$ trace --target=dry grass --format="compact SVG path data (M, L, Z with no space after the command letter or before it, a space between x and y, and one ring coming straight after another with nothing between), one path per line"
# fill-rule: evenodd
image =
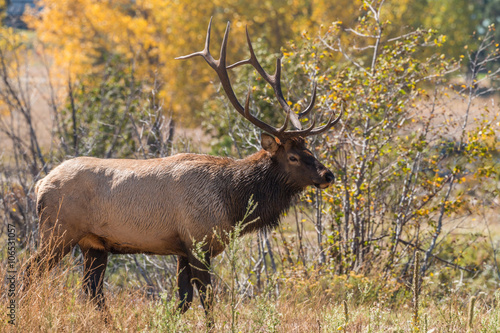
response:
M299 275L280 278L280 295L265 293L251 298L241 297L237 306L237 320L234 326L237 332L417 332L412 323L412 306L410 297L391 299L390 287L385 286L386 294L367 301L361 295L379 287L380 281L355 275L333 277L326 272L308 273L308 278ZM86 300L81 289L81 267L72 259L68 259L51 273L43 275L26 293L17 292L16 326L12 325L3 320L0 325L0 332L112 332L116 331L143 332L206 332L204 311L196 300L192 308L182 316L176 313L176 300L173 291L156 300L146 296L143 290L107 285L105 289L111 320L106 324L102 313L96 310L92 304ZM440 299L426 295L426 288L433 282L427 279L422 288L419 332L467 332L469 317L468 311L470 295L456 289ZM497 332L500 324L499 294L493 295L493 289L491 294L479 293L474 310L471 332ZM230 303L225 293L218 291L214 310L215 322L214 332L229 332L231 328ZM0 291L1 304L7 304L6 284L2 284ZM6 276L5 264L1 266L0 276ZM345 315L344 300L348 307L348 322Z

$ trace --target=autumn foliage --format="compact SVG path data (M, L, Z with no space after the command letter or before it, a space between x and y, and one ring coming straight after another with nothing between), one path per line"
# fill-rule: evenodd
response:
M202 44L208 19L213 16L215 22L232 21L233 36L243 36L244 27L248 26L253 36L260 40L270 53L279 53L281 48L290 40L300 41L300 36L304 32L314 35L322 25L327 27L333 22L341 22L341 26L350 27L356 20L358 10L367 12L367 6L361 1L316 1L286 0L257 2L219 0L215 1L130 1L122 0L110 1L78 0L74 1L42 0L37 3L42 11L26 19L37 34L37 38L54 60L63 76L99 73L108 65L111 58L116 57L133 67L138 77L157 78L162 84L161 92L166 104L181 115L186 113L186 109L193 110L199 109L210 93L204 88L210 79L208 68L193 68L193 64L173 60L177 56L194 51L193 46ZM420 14L418 6L407 0L391 3L382 9L384 21L393 23L384 26L384 35L393 37L408 29L400 18L409 16L422 18L415 25L424 24L431 27L440 25L425 21L427 15ZM243 38L231 38L229 47L234 57L243 57L246 53ZM451 39L462 46L471 32L455 31ZM431 6L426 10L435 11L434 19L442 9ZM214 45L219 45L220 40L214 37Z

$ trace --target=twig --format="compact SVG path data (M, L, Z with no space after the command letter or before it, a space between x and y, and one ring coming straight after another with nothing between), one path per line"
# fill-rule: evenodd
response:
M475 272L471 270L452 262L439 257L433 254L430 254L430 256L446 264L451 267L454 267L461 270L465 271L469 273L473 273ZM399 242L412 247L422 252L425 252L428 251L420 247L417 247L416 245L401 239L399 239Z

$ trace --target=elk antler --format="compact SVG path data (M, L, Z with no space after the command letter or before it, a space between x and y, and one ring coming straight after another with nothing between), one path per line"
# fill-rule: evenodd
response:
M302 130L299 119L310 113L314 105L316 97L316 82L313 86L313 92L311 101L308 107L297 115L291 111L291 109L284 97L281 88L280 78L281 72L281 59L277 57L275 75L269 75L262 67L256 58L247 28L246 31L247 40L250 52L250 58L246 60L240 61L230 66L226 66L226 53L227 43L230 27L230 23L228 21L221 48L219 61L214 59L209 50L212 19L211 17L208 27L204 50L187 55L175 58L176 59L186 59L198 56L203 57L208 64L213 68L218 75L224 90L230 102L236 110L253 124L264 131L277 137L283 142L287 139L293 137L305 137L311 135L316 135L324 132L332 127L339 121L343 111L335 119L333 115L325 125L314 129L315 119L308 128ZM235 95L229 79L227 70L245 64L251 64L257 71L272 87L275 95L286 114L286 118L284 123L280 128L276 128L262 121L251 114L249 108L249 103L251 90L248 91L244 108L240 103ZM286 131L289 119L298 130L292 130Z

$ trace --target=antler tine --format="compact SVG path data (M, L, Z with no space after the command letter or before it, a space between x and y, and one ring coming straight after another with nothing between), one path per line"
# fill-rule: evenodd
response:
M284 136L288 138L295 137L304 137L308 136L313 129L316 124L316 119L313 119L312 123L311 124L308 128L301 130L289 131L284 133Z
M322 133L326 131L335 125L341 118L344 112L344 105L342 102L341 110L339 114L335 119L333 113L332 115L327 123L323 126L316 129L312 130L307 134L308 136L313 135L317 135Z
M310 113L314 106L316 98L317 86L317 82L314 82L313 85L313 92L311 100L308 106L304 111L299 113L298 116L299 119L303 118L305 116Z
M187 55L175 58L176 59L186 59L191 58L196 56L200 56L204 58L207 63L215 70L218 75L224 90L228 98L231 103L240 114L244 115L244 108L239 102L233 91L228 75L226 67L226 54L227 44L230 27L230 22L228 22L221 47L220 56L220 60L215 60L211 54L209 50L212 19L211 17L208 27L206 41L204 50Z
M290 115L292 114L289 109L286 113L285 121L284 122L282 126L278 131L279 135L283 137L283 133L284 135L286 128L287 130L289 119L290 121Z
M210 39L212 20L213 16L212 18L211 16L207 31L207 34L205 44L205 48L201 51L193 53L188 55L177 57L176 56L175 60L180 60L192 58L198 56L199 56L203 57L208 64L214 69L217 71L217 67L218 63L217 62L210 53L209 49L210 43Z
M227 69L231 69L245 64L252 64L262 77L269 83L269 79L268 75L262 68L258 62L254 53L248 31L248 26L246 26L246 35L250 53L250 58L246 60L239 61L227 67ZM256 65L253 63L256 62Z
M272 87L275 95L282 108L286 114L290 113L290 116L287 116L289 120L291 120L293 124L296 128L301 129L302 127L300 122L297 116L291 111L290 107L284 97L282 92L281 85L281 58L276 58L276 69L274 75L271 75L265 71L256 57L247 26L246 29L247 44L248 44L250 55L249 59L240 61L234 64L227 67L229 69L237 67L245 64L249 64L253 66L264 80Z
M240 61L234 64L227 67L229 69L237 67L246 64L251 64L257 71L269 84L273 84L274 83L274 79L264 70L258 61L258 60L254 52L253 45L252 45L248 30L248 26L246 26L246 35L248 47L249 47L250 57L249 59Z
M218 62L218 66L220 69L218 70L223 70L227 77L226 60L226 56L227 44L230 27L230 23L228 20L226 27L225 33L223 39L220 52L220 56ZM229 78L228 81L229 83Z
M288 124L289 118L290 113L287 113L285 120L282 126L278 129L267 124L261 121L257 118L252 115L249 110L249 102L251 93L251 89L249 89L246 99L244 113L245 117L255 125L267 132L276 136L279 138L285 138L289 132L285 132L287 128ZM289 133L295 133L294 131ZM304 131L299 131L302 132Z
M279 102L281 106L285 111L287 115L287 118L289 118L295 127L302 130L302 126L296 114L292 112L290 107L284 97L282 92L281 85L281 59L279 56L276 60L276 67L274 75L270 77L273 82L269 84L274 88L275 95Z
M264 131L278 137L280 136L280 132L282 128L278 129L262 121L255 117L250 113L249 104L251 93L251 89L249 89L247 95L243 114L245 118L249 120L251 123L260 128ZM287 120L285 123L286 124Z

